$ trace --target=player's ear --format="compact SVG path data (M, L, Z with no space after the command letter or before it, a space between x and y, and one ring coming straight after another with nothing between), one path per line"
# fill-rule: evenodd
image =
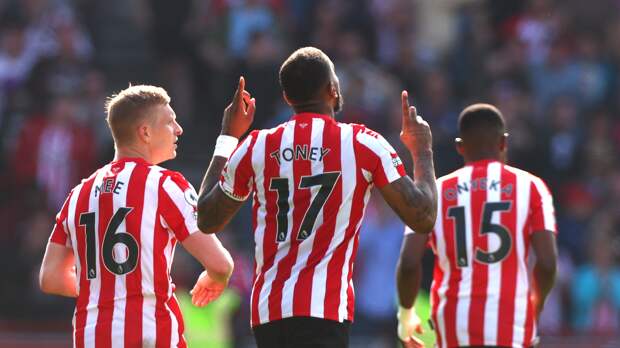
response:
M462 138L458 137L456 138L455 139L455 147L458 154L459 152L459 155L463 156L464 150L464 146Z
M287 105L291 106L293 105L289 99L284 91L282 93L283 98L287 104Z
M500 139L500 145L499 143L500 149L500 151L505 152L507 149L507 143L509 135L509 133L503 133Z
M331 80L328 84L328 93L330 96L331 97L335 99L339 98L339 94L337 85L332 81Z
M148 122L142 122L138 124L137 129L136 131L138 140L142 143L144 143L148 144L151 142L152 134L152 130Z

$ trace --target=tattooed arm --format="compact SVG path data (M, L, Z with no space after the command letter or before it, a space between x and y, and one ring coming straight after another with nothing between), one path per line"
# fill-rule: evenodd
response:
M434 225L437 213L437 196L432 147L432 137L429 124L416 114L416 109L409 106L407 93L405 90L402 95L403 121L401 136L401 140L408 148L413 160L414 166L413 173L414 181L407 175L381 188L381 192L385 200L390 206L409 227L418 233L429 233Z
M202 181L197 204L198 226L201 231L205 233L213 233L222 229L236 213L243 203L243 201L235 200L224 193L217 183L228 159L214 154L214 155ZM245 89L245 79L241 77L232 101L224 111L221 134L239 138L248 130L253 120L255 109L255 101Z

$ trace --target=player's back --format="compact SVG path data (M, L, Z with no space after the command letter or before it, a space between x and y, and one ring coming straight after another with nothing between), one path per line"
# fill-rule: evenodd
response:
M530 235L534 231L555 230L551 195L542 180L526 172L495 161L479 161L470 164L438 180L438 216L430 243L437 257L431 294L433 318L439 332L438 341L440 347L494 345L507 346L530 346L536 337L533 306L529 298L529 285L527 263Z
M170 268L176 242L187 235L184 221L181 201L196 198L188 196L194 191L180 174L147 163L140 159L123 159L104 166L73 189L57 219L57 229L64 230L67 236L66 244L72 246L76 261L78 292L74 323L75 342L79 345L89 346L96 341L97 346L143 346L149 346L157 341L165 346L181 341L182 327L181 314L173 294L174 287L170 279ZM54 230L52 238L58 235Z
M244 199L252 192L255 242L256 274L252 295L252 326L291 316L309 316L339 321L352 320L354 296L351 280L358 239L359 228L372 185L381 186L404 175L404 169L394 151L381 136L361 125L339 123L325 115L303 113L294 116L291 120L275 128L252 132L231 157L220 183L223 190L232 198Z

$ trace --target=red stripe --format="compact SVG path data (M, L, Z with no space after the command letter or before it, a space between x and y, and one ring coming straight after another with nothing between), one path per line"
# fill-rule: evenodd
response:
M341 280L346 254L346 250L351 239L355 236L357 224L362 216L364 207L364 194L368 186L360 170L360 162L364 156L361 150L364 146L353 140L354 150L356 165L356 185L353 193L351 209L348 225L344 232L344 236L343 240L337 247L327 266L327 272L326 287L324 305L324 316L326 319L339 320L338 310L340 303ZM362 128L361 126L353 126L353 139ZM342 168L342 170L352 170L355 168ZM354 258L355 254L350 257Z
M186 348L187 344L183 335L184 333L184 321L182 315L176 296L173 295L170 299L168 303L169 307L176 319L178 324L178 333L179 339L177 347L182 348Z
M74 338L76 348L84 348L84 332L87 316L87 306L89 301L90 291L90 283L87 278L86 271L87 270L85 249L86 247L86 230L85 226L80 226L80 217L81 213L88 212L89 206L89 198L95 179L95 175L84 182L81 189L76 203L74 219L74 223L76 234L76 245L80 263L80 273L79 280L80 288L78 297L76 303L75 319Z
M52 242L63 245L66 245L68 237L69 239L68 233L65 229L65 220L67 219L69 204L69 202L73 194L73 191L71 191L65 201L58 215L57 215L55 224L52 232L50 238L50 242Z
M301 223L309 207L311 198L311 189L298 189L302 176L306 176L311 175L311 165L310 161L300 160L293 160L293 178L294 182L292 214L292 227L288 238L290 245L288 253L279 261L277 273L272 285L268 300L269 306L269 320L272 321L282 318L282 294L284 282L290 278L293 265L296 263L299 245L301 241L297 239ZM311 145L311 136L312 122L307 122L296 121L293 140L292 149L296 149L297 145L302 146L306 145L309 149ZM307 126L301 127L304 122ZM284 172L279 174L284 176ZM286 173L287 177L291 173Z
M518 234L516 223L516 218L518 203L516 199L517 185L516 175L502 167L501 177L502 189L508 185L512 185L513 189L510 195L506 192L501 192L501 201L507 201L511 202L511 207L510 211L501 213L501 224L507 228L511 235L512 239L512 248L507 258L502 261L501 267L501 281L498 318L497 340L496 344L500 346L512 346L514 318L515 296L517 281L518 263L516 249L517 238L521 238Z
M542 197L535 184L532 181L530 184L530 208L532 212L529 223L531 227L528 234L526 240L529 240L529 233L534 231L538 231L545 230L544 212L542 206Z
M339 211L342 201L342 178L337 181L330 197L325 204L323 210L323 224L317 229L312 250L307 260L306 265L299 275L295 288L294 316L309 316L311 311L312 281L316 267L320 261L324 258L329 245L335 234L337 213ZM341 129L334 123L326 122L323 132L323 147L331 149L329 155L325 157L323 162L324 168L324 172L341 170L341 151L340 147Z
M431 319L433 323L435 329L437 342L438 347L442 347L442 337L439 332L439 328L437 316L437 313L439 301L438 291L443 281L444 273L440 266L438 257L435 261L433 277L433 283L431 287ZM437 236L434 229L431 234L433 249L436 255ZM439 192L439 197L441 197L441 192Z
M448 288L445 294L446 302L443 312L446 342L447 346L452 347L458 346L458 339L456 333L456 312L459 288L461 277L461 271L457 264L457 260L455 240L455 233L456 235L454 220L448 216L448 210L450 207L457 206L458 202L456 194L452 198L452 200L448 200L445 193L448 188L455 189L458 183L458 176L454 176L456 177L445 180L442 185L442 192L444 192L442 206L443 229L442 234L445 241L445 247L446 255L449 261L450 275L448 281Z
M114 274L109 271L105 265L102 253L103 246L106 230L113 214L113 192L99 192L98 225L98 244L99 250L98 254L100 271L98 275L101 285L98 306L98 315L95 333L96 337L96 346L101 347L107 347L111 346L111 327L114 309L115 283L116 280ZM104 174L104 181L111 178L115 184L116 181L116 175L124 166L126 162L119 162L108 172Z
M162 185L161 189L161 193L159 196L159 204L162 215L168 226L178 240L182 241L189 236L190 232L187 228L185 217L174 202L170 196L171 193L167 192ZM166 175L161 177L165 179Z
M484 316L487 296L488 280L488 265L477 261L476 258L476 250L480 250L484 251L488 250L488 235L481 235L481 222L483 210L483 206L486 201L486 190L474 189L470 183L471 204L470 202L472 229L467 233L472 233L473 249L472 258L469 262L469 266L472 270L471 280L471 289L469 315L469 345L476 346L480 346L484 345ZM487 164L474 166L472 172L471 183L480 183L480 179L487 178L488 162Z
M250 189L248 185L249 180L253 175L253 171L251 159L252 159L252 153L254 145L257 139L258 132L253 132L251 140L249 145L245 153L242 158L239 162L235 170L234 189L234 194L241 197L246 197Z
M347 320L352 321L354 320L354 315L355 311L354 309L355 297L353 288L352 284L353 268L354 262L356 258L357 252L359 245L359 229L355 233L353 249L349 260L347 282L347 301L348 299L347 306Z
M156 347L169 347L171 340L171 317L166 305L168 299L169 281L165 248L169 241L169 232L156 222L154 230L153 251L153 257L154 289L156 297L155 320L156 318ZM165 207L163 203L168 196L163 188L163 184L167 176L162 174L158 187L160 187L158 198L159 202L157 216L163 216Z
M259 316L259 298L261 290L264 284L264 274L273 266L275 255L277 250L276 235L277 201L277 192L269 190L271 178L279 176L279 165L276 160L270 157L271 152L279 150L284 127L278 129L272 134L267 135L265 141L264 166L264 179L263 188L265 196L265 205L266 213L264 234L262 243L263 247L263 266L258 271L258 276L255 280L251 298L252 303L251 306L252 326L256 326L260 323Z
M125 310L125 319L124 344L126 347L139 346L142 344L142 312L143 304L141 264L142 260L139 254L138 265L133 272L127 274L126 279L127 298ZM127 193L126 204L133 209L126 219L127 232L133 234L141 251L141 223L144 206L144 199L146 180L150 169L145 165L137 163L127 184Z

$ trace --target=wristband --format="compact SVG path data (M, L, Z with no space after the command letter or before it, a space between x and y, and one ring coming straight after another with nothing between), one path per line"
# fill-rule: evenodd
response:
M238 142L238 139L234 137L226 135L219 135L217 139L214 151L213 156L218 156L222 157L229 158L230 156L237 146Z

